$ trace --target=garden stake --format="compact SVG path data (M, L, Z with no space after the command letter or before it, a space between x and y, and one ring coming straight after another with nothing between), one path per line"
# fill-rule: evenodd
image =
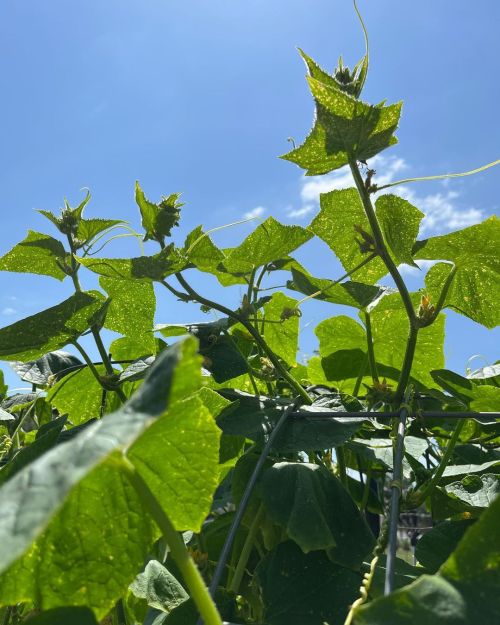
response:
M409 412L409 401L411 394L411 387L408 387L405 396L405 401L401 407L393 458L393 478L391 484L391 496L389 514L389 533L387 557L384 592L384 595L388 595L393 591L394 581L394 573L397 545L397 531L399 512L399 502L402 490L402 466L404 451L404 442L406 422Z
M302 399L301 397L297 397L286 409L269 436L245 489L222 550L209 588L211 594L213 598L225 568L228 557L237 532L242 520L245 511L261 470L275 440L290 414ZM198 621L198 625L202 625L202 621Z

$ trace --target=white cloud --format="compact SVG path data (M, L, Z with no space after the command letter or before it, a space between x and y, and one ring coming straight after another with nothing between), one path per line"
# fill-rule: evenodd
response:
M425 213L425 217L422 221L419 234L424 235L434 234L438 232L447 231L463 228L478 223L483 220L485 216L482 210L471 207L464 209L459 209L454 201L460 197L460 193L454 191L438 192L433 194L419 195L413 189L404 186L393 189L395 193L406 199Z
M4 315L9 316L16 314L17 312L18 311L11 307L6 307L2 310L2 314Z
M460 196L459 192L455 190L450 190L451 181L446 180L442 187L446 190L428 194L421 194L412 186L402 185L383 191L396 194L406 199L426 214L421 224L420 235L426 236L462 228L478 223L486 217L483 210L473 207L460 208L457 201ZM309 177L302 176L301 180L300 195L302 205L298 208L290 208L286 210L287 216L293 218L302 218L319 209L319 195L333 190L355 186L349 169L345 167L323 176ZM402 172L409 169L409 165L403 158L379 154L368 161L369 167L375 170L374 183L381 187L403 177Z
M287 210L287 216L291 218L299 218L303 217L307 215L317 207L313 204L305 204L302 208L296 209L291 208Z
M266 211L266 207L258 206L253 209L245 213L244 212L243 218L246 219L253 219L261 217Z
M419 260L415 261L419 268L404 264L399 266L398 268L401 274L405 276L412 277L417 277L426 274L429 269L435 264L441 261L427 260Z

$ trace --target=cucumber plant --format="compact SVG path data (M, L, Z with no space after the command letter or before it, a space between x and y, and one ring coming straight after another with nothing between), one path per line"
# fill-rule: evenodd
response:
M444 368L445 309L451 309L490 329L499 322L500 225L496 217L449 234L418 239L423 213L408 201L386 190L399 182L379 186L368 160L395 143L402 103L372 105L361 100L369 63L368 50L353 70L341 61L331 75L301 50L315 107L314 125L304 143L283 156L315 177L346 166L352 174L353 187L321 194L319 212L307 227L282 224L270 216L237 246L221 250L200 225L181 242L172 237L183 207L176 192L152 202L137 182L135 192L145 240L158 246L154 254L122 258L97 256L96 246L113 240L116 228L131 228L123 221L84 216L90 194L75 208L66 203L60 215L40 210L51 223L52 235L33 231L0 258L2 271L34 273L72 282L74 294L52 307L0 329L0 355L30 387L29 392L10 392L0 383L0 613L3 625L31 623L182 625L231 623L271 625L410 624L424 618L438 625L500 622L500 543L500 419L500 365L493 365L463 377ZM332 305L332 314L315 327L320 351L305 363L296 363L303 302L315 298ZM345 269L343 276L316 277L294 258L294 251L316 238L326 243ZM417 545L411 563L403 550L395 557L398 509L407 517L414 511L425 513L430 526ZM180 300L216 314L216 321L155 323L157 297ZM245 295L230 305L215 292L200 292L193 284L197 273L213 276L222 289L238 285ZM409 290L399 266L414 265L420 260L433 260L420 293ZM336 305L350 306L359 316L336 315ZM286 288L273 287L275 275L285 276ZM389 273L395 289L377 283Z

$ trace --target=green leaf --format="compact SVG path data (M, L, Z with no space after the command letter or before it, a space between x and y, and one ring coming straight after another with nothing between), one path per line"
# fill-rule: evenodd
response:
M438 385L453 396L457 398L464 403L468 407L474 396L475 390L475 384L470 380L452 371L441 369L431 371L431 376Z
M264 622L269 625L322 625L326 622L331 623L343 623L350 605L359 595L360 575L331 562L323 552L302 553L299 547L290 540L280 544L259 563L256 573L264 604Z
M445 486L445 491L454 497L465 503L471 508L487 508L497 497L500 493L500 476L492 474L485 474L481 475L467 475L461 481L452 483Z
M84 258L78 257L77 261L93 272L106 277L124 280L135 280L145 282L156 281L160 281L164 278L184 268L186 264L185 259L171 246L167 246L158 254L151 256L143 256L135 258L126 258L122 259L108 258Z
M25 621L26 625L98 625L97 621L92 611L86 607L64 607L48 610L30 618Z
M23 468L41 456L54 446L66 422L66 417L61 417L49 423L51 427L41 434L42 428L38 431L37 436L34 442L20 449L7 465L0 470L0 485L10 479Z
M232 249L227 256L223 264L226 271L236 274L249 274L255 268L263 266L288 254L302 245L312 237L311 233L299 226L289 226L281 224L270 216L252 232L238 247Z
M285 528L287 535L297 543L304 553L320 550L328 550L330 558L337 563L352 568L358 568L374 545L374 538L354 502L339 480L324 468L316 464L280 462L265 471L262 478L260 494L270 517Z
M377 306L371 314L372 336L376 361L389 369L388 373L390 378L396 381L404 359L408 329L408 323L405 311L402 308L379 310ZM340 350L358 350L366 355L367 351L367 340L364 328L347 316L337 316L320 322L315 331L320 343L319 347L320 353L324 360L331 356L332 360ZM411 373L413 379L429 387L435 386L430 371L444 365L443 345L444 341L444 317L440 316L434 324L420 330ZM359 362L355 370L356 377L360 370ZM385 375L382 369L379 373ZM390 376L390 370L395 372Z
M367 255L362 253L356 239L356 233L355 226L359 226L370 235L371 230L358 193L354 187L348 189L336 190L320 195L320 202L321 210L311 223L309 229L326 243L339 259L346 271L350 271L366 259ZM372 284L387 273L387 269L381 259L377 257L353 274L353 279L362 283Z
M418 235L420 223L424 216L422 212L407 201L398 196L389 194L379 197L376 201L376 214L386 242L391 253L397 263L405 263L416 267L412 255L412 250Z
M122 220L104 219L98 218L86 219L82 218L78 224L76 234L76 242L78 247L80 247L84 244L88 244L99 234L117 225L126 223Z
M151 354L155 352L156 343L153 332L156 301L154 290L152 283L142 282L132 282L105 277L101 277L99 281L100 285L106 292L111 300L107 312L104 326L109 329L140 341L143 345L143 354Z
M493 460L479 464L459 464L447 466L442 477L442 483L448 483L459 477L466 476L470 474L481 474L487 472L496 467L500 467L500 457L499 459Z
M155 360L155 356L148 356L137 359L133 362L120 373L119 378L120 383L126 381L131 382L143 379L151 367Z
M86 330L96 322L103 307L104 297L98 291L76 293L61 303L44 311L21 320L9 326L0 329L0 360L19 360L24 361L38 359L45 353L59 349L76 339Z
M63 263L67 255L62 243L50 236L30 230L26 238L15 246L0 259L0 270L23 273L30 273L50 276L62 281L67 275L61 268L60 263Z
M319 451L343 444L352 437L366 420L355 418L322 418L320 413L326 409L313 406L307 409L308 415L301 417L292 417L287 420L279 435L273 444L273 450L287 453L308 450L315 450ZM225 398L237 403L222 414L216 422L226 435L244 436L260 444L264 443L269 433L269 429L275 427L281 416L284 406L266 397L257 397L239 391L223 390L221 393ZM342 401L342 396L338 396L337 407L331 406L327 410L348 410Z
M400 590L371 602L356 611L354 625L412 625L421 621L429 625L469 625L473 623L496 623L500 616L500 596L497 590L500 586L500 525L498 521L500 513L500 498L497 498L474 525L468 529L456 548L434 576L424 575L413 583ZM433 544L442 554L445 550L439 541L433 539ZM451 547L449 542L447 548Z
M183 587L171 573L159 562L155 560L151 560L147 564L144 571L136 577L130 588L136 597L145 599L150 607L156 608L164 612L169 613L178 606L186 601L189 597Z
M143 240L154 240L163 242L165 237L170 237L172 228L179 225L180 209L183 205L178 199L180 195L179 193L172 194L167 197L163 196L161 202L157 204L150 202L145 196L140 186L138 181L136 181L135 188L135 198L140 210L142 218L142 225L146 233Z
M154 533L152 525L126 475L121 469L122 455L128 451L130 459L137 462L139 472L155 492L161 484L160 502L168 502L168 515L176 528L198 530L210 508L211 496L218 478L218 430L212 417L199 398L182 401L200 386L201 378L195 340L188 339L163 352L138 391L121 409L86 428L84 433L53 449L20 471L1 488L0 535L0 603L6 605L36 598L38 607L44 609L66 605L89 605L100 619L108 612L140 570L151 547Z
M424 533L417 543L415 551L415 557L428 573L435 573L455 549L467 530L471 525L471 521L467 520L460 520L458 521L445 521L438 524L428 532Z
M337 284L333 284L332 280L316 278L296 268L291 268L293 280L287 282L287 288L293 290L298 291L306 295L312 295L322 290L321 294L315 295L315 299L326 301L330 303L351 306L360 309L364 309L381 295L388 288L377 285L369 285L362 283L353 281L349 281Z
M88 367L84 367L63 378L50 389L47 395L47 402L58 410L60 414L67 414L70 421L73 425L78 425L85 422L91 418L101 418L101 405L103 397L103 389L100 383L96 379L91 371ZM106 372L103 366L97 366L98 374L105 375Z
M456 273L446 296L445 305L489 328L493 328L500 323L500 259L498 253L500 245L500 222L497 217L491 217L483 222L449 234L430 238L416 243L414 250L415 258L434 260L445 260L453 262L456 267ZM436 302L452 268L444 263L440 263L431 268L426 277L426 289Z
M472 410L480 412L494 412L500 410L500 388L492 386L479 385L474 388L474 395L470 407Z
M207 271L211 273L217 272L216 270L220 263L224 261L225 257L224 253L218 248L214 244L210 238L203 230L202 226L198 226L186 237L183 252L187 260L194 265L201 271Z
M173 523L178 529L199 531L210 509L212 498L219 481L219 442L220 432L210 411L199 396L182 400L173 405L169 414L157 420L142 437L131 446L127 454Z
M294 315L287 317L286 312L294 311L297 301L280 292L273 294L271 301L265 304L263 308L264 326L264 337L266 342L270 349L287 363L291 365L295 363L298 346L299 322L299 317Z
M45 354L35 361L21 362L11 362L10 366L20 377L24 381L40 386L47 385L52 379L59 379L82 366L83 364L77 357L67 352L59 350Z
M393 136L398 124L401 111L401 103L388 106L381 104L374 106L362 102L344 92L336 85L325 79L324 72L319 76L316 70L314 73L321 79L310 76L308 80L310 88L316 102L316 120L313 128L303 144L282 157L307 170L305 175L321 175L341 167L351 160L366 160L393 144L397 143L397 139Z

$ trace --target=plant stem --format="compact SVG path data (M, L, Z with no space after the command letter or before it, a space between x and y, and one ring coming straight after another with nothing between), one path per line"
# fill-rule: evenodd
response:
M346 465L345 452L343 446L338 446L340 447L335 447L336 458L337 462L337 469L341 483L347 488L347 478Z
M466 422L466 419L459 421L456 425L452 435L448 442L448 443L439 463L430 481L419 491L417 491L409 498L407 503L411 505L411 508L417 508L429 497L441 478L448 464L459 438L461 432Z
M76 247L75 247L72 235L68 233L67 236L68 243L70 248L71 264L72 273L70 275L72 279L75 289L75 291L80 292L82 291L81 286L79 282L78 275L79 265L73 256L76 252Z
M75 338L72 343L76 349L77 349L97 381L102 386L101 378L94 364L85 350L78 342Z
M410 378L411 369L415 353L418 335L418 327L410 326L410 327L401 373L395 395L394 403L400 403L403 397Z
M193 299L204 305L219 311L243 325L247 331L251 334L257 344L264 352L280 375L284 378L295 392L299 394L304 403L311 405L312 401L307 392L288 372L283 366L277 357L267 344L258 331L248 320L237 313L222 305L205 298L199 294L189 285L180 272L175 274L179 282L189 295Z
M379 381L374 350L373 339L372 335L371 320L370 313L366 312L364 314L367 339L368 360L371 374L374 385L379 383Z
M247 372L251 382L255 395L260 395L252 370L252 368L247 359L242 352L237 343L228 331L225 328L223 331L224 334L232 344L246 364L247 368Z
M234 574L234 575L228 588L229 592L238 593L241 582L243 578L248 560L251 554L256 535L259 529L264 513L264 505L262 502L253 520L244 543Z
M357 189L370 225L376 246L376 251L383 261L392 277L397 287L403 301L410 323L414 324L416 321L416 315L409 292L398 270L387 249L371 200L369 192L365 187L363 179L359 170L357 162L351 158L349 164Z
M104 366L108 375L113 376L114 374L113 366L112 366L110 358L105 348L103 343L98 329L94 326L91 330L93 336ZM113 389L122 403L125 403L127 399L123 391L119 386Z
M349 164L356 186L372 231L377 252L386 266L396 285L405 308L409 322L409 331L407 345L403 362L401 374L395 396L395 403L401 402L410 377L419 329L419 320L416 313L407 287L386 246L369 193L365 186L356 161L350 158Z
M360 388L365 371L368 360L368 356L365 356L360 371L356 380L354 388L352 393L353 397L357 397L359 393Z
M222 620L206 586L199 570L189 554L182 538L176 530L146 483L128 460L124 456L123 466L129 480L141 499L146 508L153 518L161 531L170 548L172 556L182 575L188 587L190 593L199 611L201 617L206 625L222 625Z

